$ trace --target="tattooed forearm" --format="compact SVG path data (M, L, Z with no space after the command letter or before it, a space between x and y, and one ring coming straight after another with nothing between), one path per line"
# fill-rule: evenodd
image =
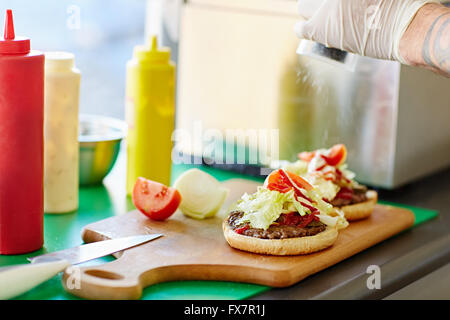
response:
M422 50L422 57L424 61L428 66L450 76L450 12L446 12L435 19L425 37Z
M429 69L435 72L450 78L450 8L438 3L430 3L425 5L419 10L406 30L400 42L399 50L402 57L406 64Z

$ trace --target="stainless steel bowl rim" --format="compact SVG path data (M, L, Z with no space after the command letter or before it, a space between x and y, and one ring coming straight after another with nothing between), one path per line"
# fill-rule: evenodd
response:
M102 124L111 129L110 132L103 134L83 134L80 129L79 139L78 137L79 143L92 143L106 141L120 141L126 137L127 130L127 126L126 122L116 118L102 116L98 115L84 114L80 114L79 117L80 127L85 123Z

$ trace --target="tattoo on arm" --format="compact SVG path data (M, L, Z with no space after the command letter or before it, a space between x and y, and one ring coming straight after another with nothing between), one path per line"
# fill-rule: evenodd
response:
M431 26L425 38L422 50L422 57L426 64L434 68L441 70L450 75L450 13L445 13L436 18L436 19Z

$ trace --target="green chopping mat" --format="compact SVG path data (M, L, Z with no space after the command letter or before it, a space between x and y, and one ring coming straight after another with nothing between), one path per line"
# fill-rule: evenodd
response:
M134 209L130 200L125 198L124 194L120 197L110 189L104 186L80 188L80 206L78 212L61 215L46 215L44 221L44 231L45 243L44 248L31 254L10 256L0 256L0 267L15 264L28 263L26 258L32 256L76 246L81 244L80 231L85 225ZM142 299L148 300L155 299L168 299L185 300L207 299L224 300L245 299L269 290L269 287L251 284L213 281L176 281L153 285L144 289ZM78 298L64 291L61 282L61 275L58 275L28 292L16 298L22 300L38 300L72 300ZM415 226L437 216L437 211L385 202L380 203L402 207L412 210L416 217ZM230 172L204 167L198 167L211 174L221 181L234 178L249 178ZM193 167L192 165L173 165L173 180L181 173ZM104 257L82 265L94 265L111 261L114 257ZM121 183L112 183L120 187ZM259 181L263 180L253 179Z

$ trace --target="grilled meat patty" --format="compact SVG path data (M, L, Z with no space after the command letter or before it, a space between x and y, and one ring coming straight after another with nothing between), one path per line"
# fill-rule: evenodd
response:
M248 224L239 223L239 219L243 216L243 212L237 211L232 211L227 220L228 225L235 231L242 235L264 239L283 239L301 237L313 236L325 230L326 229L326 225L319 221L312 221L304 228L294 224L284 224L285 222L286 215L282 214L276 222L276 224L271 225L267 230L250 227Z
M353 192L351 198L341 198L337 197L330 201L331 204L335 207L341 207L345 206L359 203L367 201L368 199L366 195L367 189L363 188L359 189L353 189Z

